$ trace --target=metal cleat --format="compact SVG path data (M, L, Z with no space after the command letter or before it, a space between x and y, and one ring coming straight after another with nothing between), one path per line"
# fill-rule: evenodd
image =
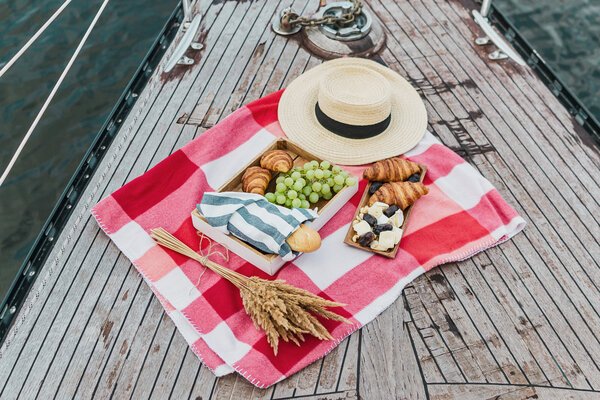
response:
M488 58L492 60L497 61L507 59L509 58L509 56L501 50L496 50L488 54Z
M194 64L194 60L193 59L186 56L182 56L177 62L176 64L181 65L190 65Z
M475 44L479 46L483 46L488 45L492 43L491 39L487 36L483 36L485 37L479 37L475 39Z

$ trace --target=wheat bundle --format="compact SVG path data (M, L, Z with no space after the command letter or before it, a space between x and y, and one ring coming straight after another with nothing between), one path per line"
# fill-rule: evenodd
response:
M304 335L309 334L321 340L329 340L333 337L315 316L319 316L332 320L350 323L347 319L326 308L345 306L339 303L326 300L305 290L290 285L281 280L267 280L256 277L248 277L227 268L199 254L162 228L151 229L151 236L158 244L191 258L197 261L233 284L239 289L245 310L256 326L265 332L268 342L276 355L278 351L279 340L290 341L298 345L304 340Z

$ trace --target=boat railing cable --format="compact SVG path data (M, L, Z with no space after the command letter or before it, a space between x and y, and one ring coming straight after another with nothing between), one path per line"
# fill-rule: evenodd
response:
M62 12L69 4L73 0L66 0L42 26L38 30L4 66L0 70L0 77L2 77L11 67L29 48L37 39L48 27Z
M110 0L104 0L78 45L44 103L35 118L4 171L0 179L0 185L1 187L10 172L23 149L45 112L47 108L53 99L64 79L68 73L82 49L90 34L96 24L109 1Z

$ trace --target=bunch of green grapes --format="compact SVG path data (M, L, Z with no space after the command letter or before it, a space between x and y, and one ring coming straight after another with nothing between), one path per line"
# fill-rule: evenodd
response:
M276 188L275 193L271 192L264 194L268 201L290 208L310 208L312 204L317 203L321 198L327 200L331 199L333 195L347 186L351 186L356 184L356 179L352 177L338 166L332 166L330 162L326 161L318 162L314 160L306 163L301 167L295 167L287 173L281 174L276 178Z

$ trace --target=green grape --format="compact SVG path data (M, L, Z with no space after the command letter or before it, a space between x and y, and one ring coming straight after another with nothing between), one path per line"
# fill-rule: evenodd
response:
M288 198L287 200L286 198L285 207L290 208L292 207L292 202L293 200Z
M352 177L348 177L347 179L346 177L345 184L348 186L352 186L356 184L356 179Z
M270 202L272 203L275 202L276 197L274 193L269 192L265 194L265 198Z
M287 193L287 197L292 200L298 197L298 195L296 191L294 190L289 190Z
M329 170L323 170L323 177L326 178L330 178L332 174L333 173Z
M314 170L310 169L306 171L305 175L307 179L312 180L315 176Z
M301 178L295 182L293 186L293 189L297 191L301 191L305 185L304 180Z
M331 189L329 185L326 183L322 185L321 192L324 195L329 194L331 193Z
M345 180L343 176L339 175L335 175L333 179L334 179L335 185L344 185Z
M322 179L324 175L324 174L323 170L319 169L316 169L314 172L314 174L315 178L320 179Z
M276 202L281 205L285 204L286 200L286 199L285 195L281 194L278 194L276 197Z
M319 166L319 162L315 160L312 160L311 163L313 165L313 169L317 169Z
M303 169L307 172L312 169L312 165L311 162L307 162L303 165Z
M319 196L316 192L312 192L309 197L309 201L312 203L314 203L318 202L319 198Z
M344 176L344 179L348 177L349 176L348 172L345 171L341 171L340 174L343 178Z
M301 208L305 208L306 209L310 208L310 204L309 201L306 200L302 200L301 203Z
M287 187L291 187L294 183L294 180L290 177L286 177L284 181L284 182Z
M303 193L299 193L298 196L298 198L302 200L306 200L306 195Z
M328 170L331 166L330 162L325 160L320 163L320 167L325 170Z
M333 191L336 193L340 191L341 189L342 191L343 185L339 185L337 184L333 186Z
M330 186L334 186L335 184L335 182L333 178L328 178L326 181L326 183Z
M332 172L335 174L337 174L341 172L342 171L340 167L336 165L334 165L332 169Z
M314 182L312 185L312 190L315 192L320 192L322 187L322 184L319 182Z
M291 205L295 208L300 208L302 203L302 202L299 198L295 198L294 200L293 198Z
M287 186L282 182L278 182L276 186L276 192L281 193L285 192L287 190Z
M291 178L295 180L297 180L301 178L301 173L297 171L295 171L291 173Z
M281 175L276 178L276 182L277 184L282 183L283 183L283 182L285 178L285 176Z
M327 192L329 193L323 194L323 198L326 200L330 200L332 198L333 194L331 192Z
M302 191L305 196L309 196L310 195L312 191L312 187L309 185L305 186L302 190Z
M302 187L304 187L306 184L306 180L304 178L300 178L296 181L299 182L301 182Z

